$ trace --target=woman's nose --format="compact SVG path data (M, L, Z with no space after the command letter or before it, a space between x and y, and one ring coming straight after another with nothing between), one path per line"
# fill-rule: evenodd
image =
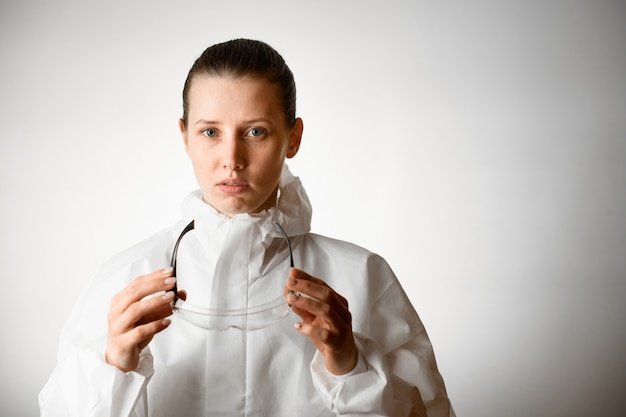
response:
M224 168L230 170L240 170L245 166L245 162L243 145L240 140L236 135L230 135L224 142L224 148L222 157L223 159L222 164Z

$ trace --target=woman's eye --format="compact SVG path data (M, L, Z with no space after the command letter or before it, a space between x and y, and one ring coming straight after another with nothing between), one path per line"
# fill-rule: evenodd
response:
M217 136L217 132L215 129L209 128L202 131L202 134L207 137L213 137Z
M252 127L248 132L249 135L253 137L257 137L262 136L265 132L266 131L262 128Z

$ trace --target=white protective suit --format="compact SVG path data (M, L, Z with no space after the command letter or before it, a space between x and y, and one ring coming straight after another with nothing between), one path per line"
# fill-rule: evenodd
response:
M123 252L104 264L80 298L62 332L56 369L39 395L41 415L45 417L132 416L170 417L227 416L291 417L300 416L411 416L454 417L425 329L392 271L382 258L354 245L310 233L311 207L300 181L284 167L277 206L259 214L224 217L202 201L200 192L193 192L183 203L184 220L172 227ZM219 288L221 307L239 307L247 302L252 303L270 289L273 297L282 293L289 266L286 242L276 230L274 222L279 223L289 235L296 267L324 280L349 301L356 341L360 354L356 369L347 375L335 377L325 369L323 358L308 339L292 327L300 319L292 312L279 322L257 330L245 331L235 328L220 331L204 330L174 315L171 325L155 337L141 355L138 370L125 373L106 363L104 355L107 335L107 315L112 297L137 277L168 266L175 241L183 228L193 218L196 228L182 239L178 254L178 288L187 290L187 302L212 303L211 292Z

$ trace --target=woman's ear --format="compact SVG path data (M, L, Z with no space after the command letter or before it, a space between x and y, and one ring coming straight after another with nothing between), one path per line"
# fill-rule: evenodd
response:
M179 130L180 130L183 141L184 146L187 151L188 147L188 139L187 130L185 125L185 121L182 118L178 120L179 125Z
M297 118L291 132L289 146L287 150L286 157L289 158L293 158L297 153L299 149L301 143L303 132L303 122L301 118Z

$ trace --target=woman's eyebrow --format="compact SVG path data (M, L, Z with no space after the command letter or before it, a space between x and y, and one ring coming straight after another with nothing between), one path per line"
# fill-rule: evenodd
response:
M194 125L205 124L216 124L219 122L205 119L198 119L194 124Z
M272 123L270 119L259 117L260 118L256 118L244 121L243 123L246 124L252 124L261 122L270 124Z
M242 124L247 124L247 125L261 122L265 123L272 124L271 120L263 117L259 117L243 121ZM204 119L201 118L194 122L194 125L207 124L219 124L220 122L212 120Z

